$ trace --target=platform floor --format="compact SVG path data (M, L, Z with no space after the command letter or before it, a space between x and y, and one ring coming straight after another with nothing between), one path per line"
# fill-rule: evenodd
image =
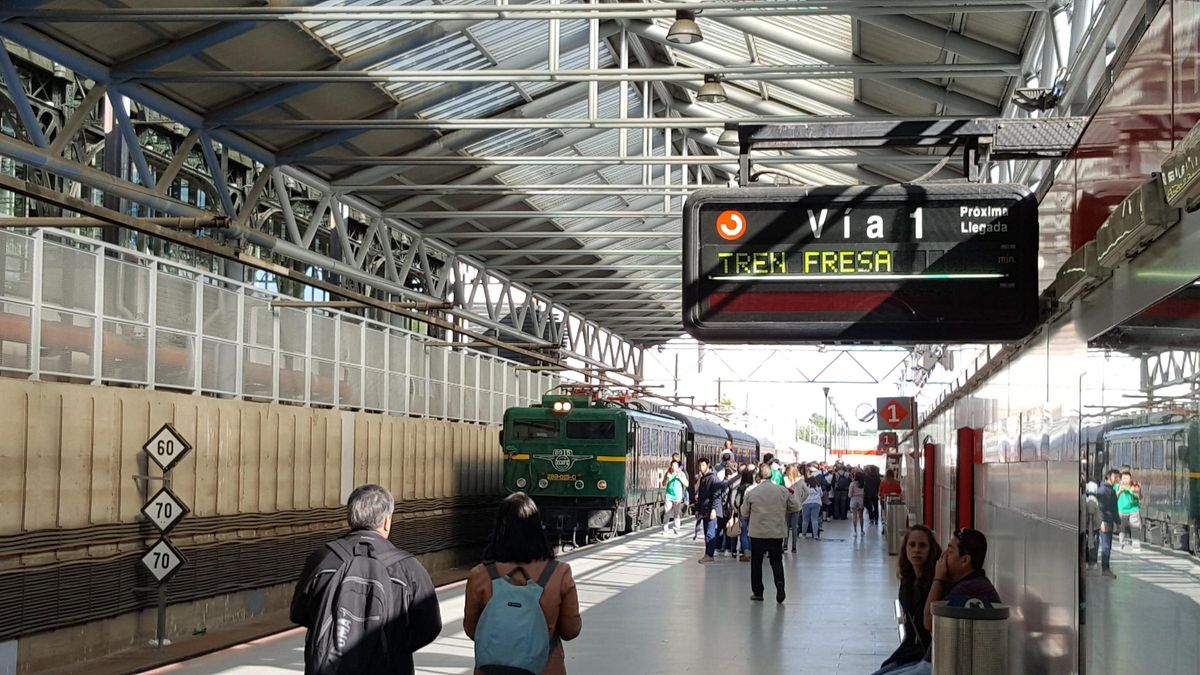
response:
M1200 673L1200 610L1200 562L1186 554L1146 545L1139 552L1121 551L1114 542L1111 564L1117 579L1104 578L1094 569L1085 575L1087 599L1084 631L1088 673Z
M583 635L566 645L568 671L576 673L671 674L708 671L718 662L722 672L774 672L866 675L878 667L898 642L893 606L896 591L895 558L887 556L882 537L876 530L859 539L850 538L848 522L829 523L823 541L801 541L796 555L784 556L789 596L784 604L750 601L749 564L723 557L708 566L696 563L704 547L689 534L675 537L646 532L563 556L571 565L579 588L583 620ZM224 674L235 675L303 672L303 629L298 629L154 671L176 675ZM439 591L445 628L437 641L415 655L418 674L471 673L474 647L462 630L463 586L459 583ZM764 564L765 583L771 588L769 565Z

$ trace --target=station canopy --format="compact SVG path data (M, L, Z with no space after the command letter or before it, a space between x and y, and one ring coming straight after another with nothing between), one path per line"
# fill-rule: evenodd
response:
M518 2L363 0L190 3L56 0L24 3L20 29L104 66L116 81L132 82L202 118L211 129L261 151L280 165L297 167L495 273L531 289L639 346L658 344L680 335L680 213L685 195L702 185L726 185L737 176L737 149L721 142L727 123L818 120L828 117L994 117L1005 113L1029 46L1042 2L916 0L681 2ZM909 181L934 169L945 150L831 149L768 152L755 181L792 184L866 184ZM962 177L953 161L933 173L936 178Z

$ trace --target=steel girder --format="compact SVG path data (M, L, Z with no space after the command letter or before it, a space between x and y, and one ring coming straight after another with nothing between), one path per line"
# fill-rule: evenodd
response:
M859 79L906 80L921 76L936 77L952 74L958 77L1008 77L1017 75L1018 64L920 64L884 64L865 61L861 63L837 64L746 65L679 67L648 67L625 71L609 68L587 69L490 68L478 69L424 70L389 69L300 71L277 70L263 71L158 70L148 69L121 73L121 79L132 82L164 82L198 84L229 83L255 83L312 86L329 83L355 83L378 84L446 82L482 83L567 82L669 82L702 80L707 75L719 76L728 81L820 80L855 78ZM275 105L278 101L273 100L263 106Z
M450 100L476 88L475 83L449 83L405 99L389 110L371 117L380 120L415 117L422 111ZM293 161L325 148L347 142L363 132L359 130L327 132L316 138L285 149L280 154L285 161ZM496 64L496 68L530 68L541 62L543 56L536 50L526 50L515 56ZM560 42L560 49L571 51L586 46L587 32L579 31L569 35ZM611 22L600 25L601 40L617 30L617 25Z
M525 287L515 287L478 263L455 256L451 250L428 243L420 233L392 219L385 219L379 210L355 198L334 192L320 180L294 168L275 167L270 163L254 170L249 198L239 209L235 206L217 147L216 133L194 132L178 149L187 152L199 136L199 149L208 167L222 211L241 225L226 233L282 256L327 271L406 300L425 302L457 301L453 313L473 323L505 335L560 344L572 313ZM49 149L0 136L0 154L171 215L203 218L208 212L164 196L166 185L140 186L52 153ZM31 49L51 52L44 55L61 63L60 57L85 69L82 74L115 92L103 67L70 52L59 53L50 43L22 33L18 26L1 26L0 34L27 40ZM465 309L461 297L466 279L507 284L507 293L484 316ZM572 353L568 355L593 366L614 368L636 378L637 349L614 334L614 345L605 347L603 354L622 357L622 362L607 362L593 354ZM286 222L287 239L280 239L255 228L264 224L252 217L256 208L271 205ZM322 194L313 218L303 225L296 218L293 187L307 194ZM341 256L337 260L311 249L321 231L338 239ZM367 231L359 237L347 232L345 217L348 208L360 212L368 221ZM123 134L137 138L129 119L116 118ZM414 277L431 293L418 292L402 284ZM179 171L174 161L164 175L173 180ZM186 127L201 121L192 115L178 122ZM442 273L433 273L433 261L443 260ZM527 318L532 319L533 333L523 330ZM160 100L128 85L151 102ZM576 317L575 325L590 325L586 319ZM511 317L512 326L492 317ZM395 246L397 238L407 242L407 247ZM576 340L579 345L596 343ZM268 193L277 201L269 202Z
M772 82L772 86L787 90L802 97L833 109L842 113L861 116L887 116L886 112L875 107L853 101L833 94L819 83L793 80ZM667 29L656 25L630 22L626 29L632 34L678 51L691 54L708 62L721 66L735 65L734 58L715 47L701 42L683 45L672 43L667 40Z
M450 21L619 18L628 19L671 18L680 10L702 13L707 18L739 16L751 11L758 16L786 16L934 14L953 12L1029 12L1047 8L1046 0L983 0L968 2L961 0L828 0L819 3L797 2L790 0L717 0L705 2L632 2L607 5L539 4L397 5L307 7L303 8L282 6L207 8L156 7L152 8L113 8L105 10L104 21L109 22L167 23L219 22L382 21ZM0 11L0 20L16 23L71 22L94 22L94 10L26 7Z
M860 14L854 17L861 21L914 39L935 47L949 51L977 62L1009 63L1020 57L1016 54L958 33L909 16L895 15L891 16ZM969 3L949 10L953 13L964 13L970 9ZM947 65L948 73L953 73L953 65ZM1048 9L1045 5L1039 9Z
M938 70L934 70L932 75L906 65L899 66L913 75L909 78L896 78L889 80L888 85L935 103L946 105L955 112L972 115L995 115L999 110L996 106L961 93L949 91L944 87L920 78L927 77L964 76L980 64L937 64ZM798 39L796 34L755 18L743 17L729 17L721 22L745 33L830 63L839 61L819 41ZM992 63L1005 66L1005 77L1020 76L1018 56L992 47L998 59L1003 54L1008 56ZM871 61L856 57L848 65L868 68ZM887 19L907 18L903 17L880 17ZM971 43L978 42L969 38L963 38Z
M470 27L478 22L473 20L434 22L392 38L363 52L344 58L327 68L325 72L334 73L363 69L386 61L429 42ZM239 101L233 102L205 115L206 125L219 126L266 108L272 107L315 88L316 84L300 82L278 86L253 94ZM124 69L114 75L133 81L144 79L151 71L147 69Z

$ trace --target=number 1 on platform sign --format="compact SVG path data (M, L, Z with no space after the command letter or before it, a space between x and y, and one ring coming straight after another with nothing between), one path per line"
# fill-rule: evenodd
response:
M886 397L888 398L877 398L876 409L877 429L883 431L902 429L914 429L916 420L915 401L910 397Z

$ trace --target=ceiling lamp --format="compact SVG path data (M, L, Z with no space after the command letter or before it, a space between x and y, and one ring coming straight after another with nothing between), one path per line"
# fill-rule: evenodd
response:
M730 147L738 147L740 143L737 124L733 123L726 123L722 132L719 136L716 145Z
M704 82L697 95L697 100L701 102L710 103L724 103L727 99L727 94L717 75L706 75Z
M667 33L667 41L676 44L693 44L703 40L703 36L699 27L695 20L695 12L687 10L677 10L675 19Z

